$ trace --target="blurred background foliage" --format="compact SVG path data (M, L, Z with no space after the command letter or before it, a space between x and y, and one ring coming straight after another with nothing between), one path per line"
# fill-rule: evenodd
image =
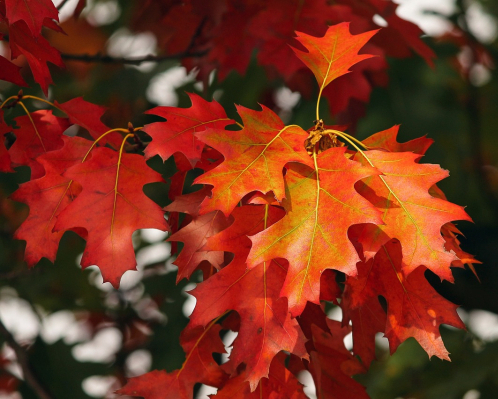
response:
M425 135L436 140L422 162L437 163L451 171L451 177L440 183L449 200L465 206L475 223L457 223L464 235L462 249L475 255L483 265L475 265L480 281L468 270L454 269L455 283L442 282L432 274L427 276L432 285L448 299L462 306L461 315L470 328L462 332L442 326L442 335L452 357L452 363L429 358L413 339L406 341L391 358L383 339L379 338L378 357L368 374L357 378L366 385L372 398L489 399L498 397L498 272L495 250L498 246L498 141L495 136L498 123L498 78L494 63L498 58L497 32L498 4L495 0L447 0L442 12L423 0L406 0L418 10L426 9L426 14L413 15L430 34L423 40L438 54L433 69L419 56L402 59L387 58L389 84L374 89L364 111L347 118L334 118L324 101L322 114L327 124L348 123L349 131L361 139L397 124L401 125L398 141L403 142ZM169 243L164 242L165 235L157 232L138 232L135 237L139 272L127 272L119 290L103 285L98 268L82 270L77 265L85 243L72 232L64 236L55 264L45 260L30 271L22 261L24 242L12 240L12 234L27 215L26 207L7 198L18 186L29 178L29 169L19 168L18 173L1 175L0 191L0 316L14 337L27 352L34 371L56 398L114 397L112 393L129 377L154 369L172 370L181 366L185 356L177 340L193 304L185 290L194 287L192 282L175 285L175 269L169 257ZM309 98L285 88L282 78L270 79L254 58L245 75L232 72L221 83L213 73L208 86L201 84L176 61L143 64L138 67L115 64L68 62L66 71L53 70L55 85L51 87L49 97L60 102L79 96L110 108L103 119L110 127L125 127L130 120L136 127L155 120L143 112L157 105L191 106L186 92L196 92L208 99L215 98L235 117L235 103L257 110L259 102L273 109L288 123L312 127L317 88ZM148 15L141 15L141 28L134 30L137 9L135 1L89 1L81 19L66 18L61 25L69 36L49 35L50 42L63 53L106 53L112 56L144 56L156 50L157 43L153 34L146 30ZM0 334L0 398L37 398L27 383L15 378L20 372L13 353ZM167 185L152 185L146 193L163 206L168 204ZM156 157L148 162L167 179L175 172L172 160L164 163ZM0 89L3 99L17 92L17 88L2 82ZM457 25L465 35L456 39L447 32ZM61 8L69 15L76 3L70 1ZM202 387L196 394L204 398L207 391ZM43 96L35 88L28 93Z

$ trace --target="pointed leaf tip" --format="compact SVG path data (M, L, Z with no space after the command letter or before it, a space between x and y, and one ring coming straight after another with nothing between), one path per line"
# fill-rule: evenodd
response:
M363 60L374 57L374 55L366 54L358 54L358 52L370 39L378 30L374 30L355 35L351 35L349 31L349 23L345 22L336 25L330 26L323 37L314 37L301 32L296 32L297 36L296 39L309 51L307 52L292 48L296 54L314 74L316 78L321 90L334 80L341 76L350 72L349 68Z

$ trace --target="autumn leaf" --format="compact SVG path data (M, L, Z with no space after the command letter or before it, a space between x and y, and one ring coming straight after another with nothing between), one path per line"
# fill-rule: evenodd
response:
M9 152L13 166L28 165L31 169L31 179L35 179L42 176L45 173L43 168L37 159L37 157L50 151L60 149L63 145L62 135L69 126L69 121L65 118L57 117L52 114L52 111L40 110L26 115L15 118L18 128L13 130L16 136L16 140L13 145L9 148Z
M298 41L309 51L306 52L293 48L294 52L310 69L314 74L318 82L320 88L320 92L331 82L341 76L350 72L349 68L359 62L372 57L372 55L362 54L357 53L377 31L371 31L356 35L349 34L349 23L345 22L336 25L330 26L324 36L320 38L314 37L301 32L296 32Z
M209 186L205 186L197 191L190 193L176 196L173 202L169 205L165 207L165 210L169 212L177 212L186 213L194 217L199 216L200 206L202 202L207 196L211 195L211 189Z
M317 397L319 399L369 399L364 387L353 379L352 375L361 373L365 371L356 358L345 348L343 338L350 332L347 327L341 327L339 322L328 320L327 323L332 335L324 331L315 325L311 325L314 349L311 353L310 370L315 381Z
M211 398L222 399L271 399L275 398L298 399L303 399L307 398L303 391L303 386L299 383L297 379L285 366L286 355L281 351L274 359L271 364L268 377L261 380L260 384L256 390L252 392L249 385L245 380L245 372L236 377L229 379L225 385Z
M202 249L208 237L212 236L230 225L224 215L219 211L214 211L194 218L190 223L168 238L168 241L178 241L184 243L183 249L173 263L178 267L177 282L184 278L189 278L203 261L208 261L215 269L220 269L224 259L224 252L216 251L207 251Z
M383 245L374 258L367 262L358 263L358 278L347 278L346 290L351 299L350 303L353 309L363 307L372 298L381 295L387 300L387 322L384 335L388 338L392 354L401 343L410 337L414 337L430 357L434 355L442 359L449 360L448 352L444 346L439 330L440 324L446 324L459 328L465 328L456 311L457 306L440 296L429 284L424 275L427 268L422 265L406 276L400 241L394 239Z
M141 396L147 399L193 399L193 388L196 383L203 383L215 387L221 387L227 376L214 360L212 356L213 352L226 353L219 335L221 326L212 322L205 328L201 327L193 328L187 327L182 333L180 340L182 347L186 354L186 359L180 369L171 373L155 370L139 376L130 378L125 386L116 392L121 395Z
M81 161L88 151L91 145L90 141L77 137L64 137L64 147L57 151L52 151L37 158L46 173L43 177L24 183L11 197L16 201L25 203L30 207L30 212L27 218L15 233L14 238L26 241L25 260L30 267L34 266L43 256L54 263L60 240L65 231L53 231L58 216L67 205L73 201L81 191L81 186L67 177L61 176L67 169L76 163Z
M306 132L300 127L295 125L285 126L278 116L271 110L263 106L261 111L254 111L238 105L237 109L243 121L244 129L237 131L230 131L218 129L212 129L195 134L200 140L221 152L225 158L224 162L214 169L196 178L195 183L209 184L213 186L213 193L212 198L206 199L201 206L201 213L206 213L218 209L228 216L243 197L254 190L264 193L272 190L279 201L285 196L283 177L283 167L289 162L298 162L312 166L312 161L303 147L303 143L307 136Z
M372 165L382 172L381 176L368 177L356 185L357 191L381 211L383 224L370 229L370 234L364 234L359 240L366 252L374 253L391 238L400 239L403 250L403 268L407 275L422 264L440 277L453 282L453 278L450 268L451 263L457 259L455 254L445 250L445 241L441 234L441 226L454 220L471 220L462 207L430 195L429 190L434 184L448 176L448 172L436 165L416 163L420 155L412 153L393 153L378 151L368 151L364 153L368 160L362 155L356 155L355 159L366 165Z
M425 136L411 140L405 143L400 143L396 140L399 130L399 124L380 132L376 133L361 142L371 149L384 149L390 152L406 152L410 151L416 154L424 155L429 147L433 144L434 140L426 137Z
M87 130L95 140L99 139L102 134L110 130L101 120L101 118L106 111L106 108L86 101L81 97L78 97L62 103L54 102L55 106L67 115L71 123L75 124ZM121 135L114 131L99 141L103 145L109 143L116 148L119 148L121 141Z
M198 285L190 294L197 298L197 304L191 317L191 324L196 325L205 325L228 310L236 310L242 319L239 334L233 345L229 363L232 373L241 362L246 363L246 379L250 384L252 392L256 388L261 378L268 377L270 364L275 355L283 349L302 357L307 357L304 345L304 337L296 320L291 318L287 310L287 300L278 296L286 274L286 268L276 262L264 262L249 271L244 263L251 244L246 235L261 230L281 217L283 212L280 208L260 205L248 205L234 209L234 223L228 228L215 236L210 237L206 246L209 249L222 249L235 253L235 258L231 263L206 281Z
M123 273L136 267L135 255L130 235L136 230L143 228L154 228L166 231L168 227L160 207L143 194L142 188L146 183L162 182L162 177L156 172L149 168L142 157L136 154L122 154L108 148L102 147L92 150L91 158L68 169L64 176L81 184L83 191L59 216L54 229L56 231L78 228L85 228L88 233L87 244L81 262L83 268L93 265L99 266L105 281L109 281L116 289Z
M289 270L280 295L289 297L289 309L294 317L302 313L307 301L319 304L320 286L320 276L325 269L335 269L352 276L356 275L356 264L360 259L353 245L348 238L348 230L352 225L360 223L382 223L378 211L354 190L354 183L359 180L378 173L374 168L363 167L357 162L349 160L345 157L345 147L330 149L316 156L316 167L311 169L303 165L291 164L285 177L286 185L286 198L283 204L288 213L284 218L266 230L250 237L253 244L248 259L248 267L252 268L262 262L277 258L286 258L289 262Z
M366 368L370 367L371 362L376 358L375 353L376 348L375 339L376 333L385 331L386 323L386 313L382 307L377 296L373 296L369 298L359 307L354 307L351 305L350 290L346 290L342 297L341 308L343 312L343 325L347 325L351 322L352 326L353 344L353 353L360 357Z
M16 65L0 55L0 80L4 80L16 84L16 85L25 87L28 86L20 74L21 68ZM0 39L2 39L1 33L0 35Z
M58 11L51 0L33 0L29 1L9 0L5 0L6 18L8 19L9 25L11 25L18 21L24 21L29 28L33 37L40 36L41 34L42 27L46 18L58 21Z
M208 128L223 129L228 125L233 124L234 121L227 117L223 107L215 101L209 102L195 94L187 93L193 105L189 108L161 107L160 106L146 112L148 114L153 114L165 118L167 122L156 122L145 126L143 130L152 137L152 141L145 150L145 155L147 159L159 154L164 161L176 152L180 152L184 154L190 162L192 167L200 160L204 145L194 134Z
M33 37L28 27L25 22L22 20L10 25L9 30L9 40L12 53L12 58L14 59L21 55L25 55L35 80L41 87L46 96L48 93L48 86L53 82L47 64L49 62L63 69L64 64L58 51L50 45L48 41L41 36Z

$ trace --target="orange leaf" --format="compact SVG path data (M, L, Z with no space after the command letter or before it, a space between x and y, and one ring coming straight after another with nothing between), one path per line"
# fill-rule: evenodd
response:
M375 227L371 226L369 234L362 235L359 239L368 258L390 239L395 238L400 239L403 249L403 268L407 275L422 264L437 274L440 278L453 281L450 265L458 257L445 249L445 241L441 234L441 226L453 220L471 220L462 207L441 199L432 197L429 193L431 186L448 176L448 172L436 165L416 163L420 156L411 152L395 153L368 150L365 154L369 161L359 154L354 158L366 165L372 165L382 172L382 176L373 176L363 180L356 185L359 192L382 212L382 220L385 224Z
M351 35L349 32L349 23L345 22L332 26L330 26L324 36L320 38L314 37L301 32L296 32L298 41L309 51L306 52L292 48L296 54L311 70L314 74L318 82L321 91L331 82L341 76L350 72L349 68L359 62L374 56L371 55L357 53L370 39L378 30L366 32L358 35Z
M228 216L243 197L253 191L259 191L263 193L273 191L277 200L281 200L285 195L283 176L283 167L289 162L299 162L310 166L314 165L304 148L303 143L308 135L303 129L296 125L286 126L274 112L263 106L260 112L238 106L237 109L244 123L244 129L237 131L230 131L218 129L212 129L196 134L199 139L222 153L225 159L219 166L197 178L194 182L214 185L212 198L205 200L201 206L201 213L206 213L217 209L223 212Z
M354 183L361 179L378 173L374 168L361 166L358 162L348 160L345 156L345 147L330 149L316 156L316 169L311 169L303 165L291 164L285 177L286 185L286 199L283 204L288 213L284 218L266 230L251 237L253 244L248 260L248 267L254 267L261 262L283 257L289 261L289 270L281 294L289 298L289 307L293 316L299 315L308 301L319 304L320 286L320 276L325 269L337 269L349 275L356 275L356 263L360 260L357 253L347 234L351 225L362 223L381 223L379 212L353 189Z

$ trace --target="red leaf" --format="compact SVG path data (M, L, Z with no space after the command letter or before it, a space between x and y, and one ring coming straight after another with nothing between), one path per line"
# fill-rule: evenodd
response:
M443 298L430 286L424 275L426 268L421 266L406 276L401 246L399 240L391 240L383 246L371 261L358 263L359 278L347 278L346 289L351 298L351 305L355 308L363 307L372 298L381 295L387 300L387 322L385 334L389 341L391 353L395 351L399 345L409 337L414 337L430 357L434 355L443 359L449 360L448 353L444 346L439 330L440 324L446 324L459 328L465 328L456 311L457 306Z
M33 113L15 118L16 123L19 127L13 131L16 136L16 140L9 150L13 166L28 165L31 169L31 179L35 179L43 176L44 172L43 166L37 161L37 157L48 152L59 149L63 146L62 136L65 130L69 127L69 123L67 119L54 116L51 111L41 110Z
M328 324L331 331L332 335L322 330L315 325L311 326L313 337L313 343L315 350L311 352L310 370L314 378L316 389L318 399L367 399L369 398L363 386L350 377L353 375L363 372L364 370L358 361L344 346L343 339L346 334L349 333L349 329L340 327L340 323L328 319Z
M353 8L354 12L358 15L362 15L367 20L372 21L375 15L382 17L386 21L387 26L381 29L379 33L374 37L373 42L382 46L386 51L387 55L394 57L401 58L409 57L411 54L410 49L422 56L429 65L433 66L433 59L436 57L434 51L419 38L425 33L414 23L404 20L399 17L396 12L398 4L390 1L376 0L338 0L339 3L345 4Z
M157 107L145 113L152 114L165 118L167 122L158 122L146 125L143 130L152 137L152 141L145 150L146 158L150 158L159 154L163 161L167 160L170 156L177 152L183 153L191 163L192 167L200 160L204 145L194 134L209 128L223 129L228 125L235 122L227 117L223 107L215 101L209 102L195 94L187 93L192 103L191 107L186 109L182 108L168 107Z
M185 244L179 255L173 263L178 266L177 283L184 278L190 278L191 275L203 261L207 261L214 267L219 270L223 262L224 258L223 252L217 251L207 251L202 249L208 237L212 236L225 228L229 225L228 221L222 213L218 211L216 211L196 217L186 226L168 238L168 241L179 241Z
M21 20L25 22L31 31L31 36L36 37L41 35L42 25L43 27L45 18L58 20L58 11L51 0L5 0L6 12L6 18L8 19L9 25Z
M212 352L225 353L224 346L219 336L219 332L221 328L218 324L211 323L206 329L199 327L193 329L188 326L183 332L181 338L181 344L187 355L186 359L181 368L171 373L156 370L128 380L127 384L116 392L122 395L142 396L146 399L193 399L193 388L196 383L201 383L220 388L227 376L213 359Z
M68 117L71 122L86 129L95 140L99 138L104 133L110 130L106 125L101 122L102 115L106 112L107 108L85 101L82 97L78 97L63 103L54 102L55 106L67 114ZM98 142L104 145L108 143L112 144L115 148L119 148L121 143L121 134L114 132L107 136Z
M211 188L208 186L204 186L203 188L195 192L187 194L181 195L176 196L175 200L169 205L164 208L166 211L173 212L178 212L187 213L194 217L199 216L199 212L201 203L207 196L211 194Z
M264 378L260 382L259 388L252 392L249 384L245 382L245 374L243 373L236 377L229 379L220 391L215 395L210 398L223 399L276 399L280 398L291 399L305 399L308 397L303 393L303 388L294 375L286 368L284 362L287 358L283 353L279 353L272 362L270 368L268 378Z
M341 76L350 72L349 68L359 62L372 57L372 55L362 54L357 53L370 39L377 31L371 31L356 35L349 34L349 23L342 23L330 27L322 38L313 37L301 32L296 32L298 41L305 46L308 52L294 49L295 54L312 70L318 82L321 91L331 82Z
M142 156L134 154L121 154L108 148L101 147L93 150L91 158L68 169L64 176L74 180L82 185L83 191L59 216L54 229L57 231L79 227L87 230L88 234L87 244L81 262L83 268L92 265L98 265L105 281L109 281L116 289L123 272L136 268L136 261L131 236L135 230L143 228L154 228L166 231L168 227L160 207L151 200L142 192L144 184L163 181L161 175L148 167Z
M346 289L341 305L343 313L343 325L348 325L350 320L352 324L353 342L353 353L359 356L367 369L375 358L375 336L377 332L384 332L386 324L386 313L380 304L379 299L375 296L370 298L360 307L352 307L349 295L351 291Z
M305 131L296 125L286 126L274 112L262 105L262 112L254 111L238 105L237 109L244 123L244 128L239 131L229 131L217 129L212 129L196 134L199 139L221 152L226 159L221 165L197 178L194 182L214 185L212 198L205 200L201 206L201 213L206 213L218 209L224 212L228 216L243 197L254 190L264 193L272 190L279 201L285 196L283 176L283 166L289 162L298 162L312 166L312 161L303 147L303 142L307 135Z
M197 304L191 317L191 324L196 325L205 325L228 310L236 310L242 319L239 335L235 341L228 365L233 372L241 362L246 363L246 380L250 382L251 390L255 389L262 377L267 377L270 364L275 355L283 349L302 357L307 357L304 345L304 337L296 320L291 318L287 310L287 300L278 296L286 274L286 268L276 262L262 263L251 270L246 269L245 262L251 243L246 235L264 229L265 224L270 224L281 217L283 212L280 208L270 207L267 214L264 205L237 207L233 213L235 220L231 226L215 236L210 237L206 247L210 249L225 250L236 253L234 260L217 274L200 284L190 293L197 298Z
M23 21L19 21L10 26L9 32L10 36L10 43L12 54L12 58L16 58L21 54L25 56L27 60L36 82L39 83L46 96L48 93L48 86L53 82L47 64L49 62L62 68L65 66L58 51L50 45L48 41L41 36L33 37L30 32L27 25Z
M359 260L358 254L347 236L348 229L354 224L363 223L381 223L378 211L352 188L355 182L367 176L377 174L376 170L370 167L363 167L358 163L345 158L345 147L327 149L316 157L316 169L310 169L306 166L291 164L285 177L286 185L286 199L283 204L288 213L283 219L266 230L251 237L253 244L248 260L248 267L253 267L262 262L277 258L286 258L289 262L289 269L281 295L289 297L289 308L294 317L302 313L307 301L319 304L320 286L320 276L325 269L333 268L350 275L356 275L356 264Z
M15 84L19 86L27 87L26 83L20 74L21 68L6 59L2 56L0 56L0 80L4 80Z
M65 146L57 151L53 151L37 158L45 170L45 175L41 178L24 183L11 197L16 201L26 203L31 209L28 217L15 233L14 238L26 241L25 260L30 267L35 265L43 256L54 262L61 237L65 231L52 232L58 216L62 211L81 192L81 185L62 175L67 168L81 161L91 146L91 141L76 137L64 137Z

